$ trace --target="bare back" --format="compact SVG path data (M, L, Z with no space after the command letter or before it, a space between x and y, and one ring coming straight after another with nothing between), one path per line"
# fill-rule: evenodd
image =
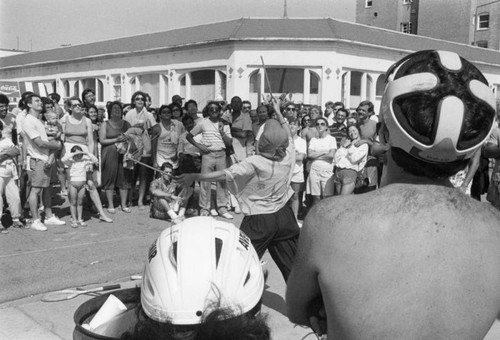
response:
M329 339L483 339L500 311L500 214L488 204L478 202L454 189L430 185L392 184L380 190L363 195L336 197L324 200L307 217L304 230L313 241L307 254L317 271L319 284L327 312Z

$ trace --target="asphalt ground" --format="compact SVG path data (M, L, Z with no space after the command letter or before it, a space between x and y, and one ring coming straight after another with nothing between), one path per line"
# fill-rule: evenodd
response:
M124 289L132 287L140 283L129 278L134 274L141 274L150 244L157 238L163 229L170 226L169 222L149 218L149 210L140 210L132 207L132 213L127 214L117 209L117 213L110 216L114 219L113 223L100 222L97 217L85 212L84 216L90 226L74 229L69 226L69 210L67 200L56 197L54 212L66 222L66 226L48 226L48 231L43 232L26 229L10 229L10 233L0 236L0 340L25 339L71 339L75 325L73 321L73 315L79 305L93 297L88 295L83 295L68 301L47 303L40 300L44 293L67 288L90 288L119 282ZM285 295L286 285L277 267L266 252L264 258L269 274L263 299L263 311L268 317L273 339L316 339L309 329L297 326L289 322L286 316ZM500 322L497 320L485 339L490 340L500 340ZM235 215L233 222L238 227L243 216Z

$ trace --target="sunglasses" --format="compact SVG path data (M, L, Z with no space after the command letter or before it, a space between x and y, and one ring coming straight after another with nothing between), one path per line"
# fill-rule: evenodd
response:
M320 123L316 123L316 126L326 126L326 123L322 122L318 122Z
M243 106L242 109L251 109L251 106Z
M79 107L83 106L79 103L75 104L71 104L71 107Z
M136 97L135 100L136 101L144 101L144 98L140 97Z
M302 121L307 122L311 121L311 119L305 119Z
M286 108L287 111L295 111L295 108Z

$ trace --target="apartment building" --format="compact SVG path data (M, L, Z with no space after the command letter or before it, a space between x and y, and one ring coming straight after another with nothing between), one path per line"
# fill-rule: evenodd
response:
M363 0L357 0L356 9L356 22L367 25L399 31L405 33L415 34L434 38L498 50L500 49L500 0Z

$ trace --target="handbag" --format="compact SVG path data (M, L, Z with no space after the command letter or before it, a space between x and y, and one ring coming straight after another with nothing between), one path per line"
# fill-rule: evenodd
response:
M357 189L361 188L368 187L369 183L369 179L367 176L366 170L364 167L363 169L357 172L357 175L355 184L355 188Z

